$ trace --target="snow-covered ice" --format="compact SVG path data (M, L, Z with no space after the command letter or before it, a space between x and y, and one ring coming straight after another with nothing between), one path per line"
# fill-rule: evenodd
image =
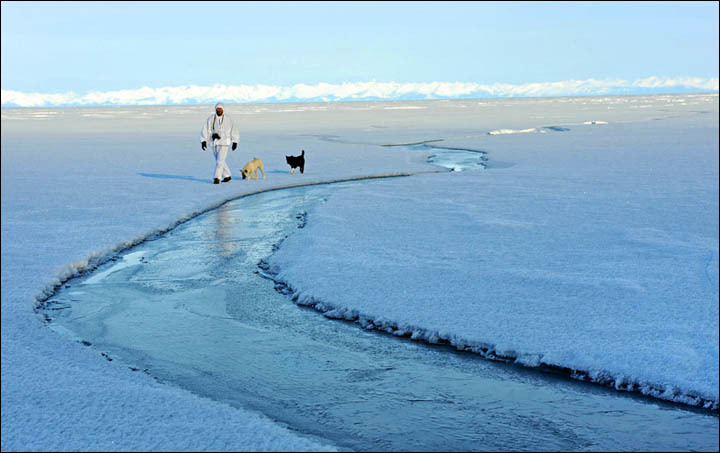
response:
M326 205L309 214L306 229L286 240L273 262L285 280L303 295L343 310L362 313L379 325L406 327L430 340L443 338L468 345L482 344L529 364L542 362L571 367L654 389L661 384L667 396L697 395L718 403L718 197L718 97L712 95L683 95L681 104L672 96L442 101L420 102L226 106L241 127L240 149L228 157L234 174L255 155L264 159L268 180L211 185L212 157L200 150L197 136L211 106L2 109L2 449L206 450L211 449L310 450L329 448L323 441L301 437L259 415L199 397L109 362L92 350L51 332L33 312L34 301L46 298L61 281L97 266L118 251L245 193L297 184L366 176L438 170L424 161L431 153L378 145L429 142L444 147L486 150L489 171L419 175L336 193ZM283 157L305 148L308 160L305 175L290 175ZM569 128L561 132L488 135L489 131L539 129L551 126Z
M507 129L503 129L495 130L488 132L488 135L504 135L509 134L530 133L537 132L537 128L530 128L526 129L519 130Z
M353 118L337 121L325 112L316 118L293 117L299 113L276 112L288 105L267 106L267 114L252 106L227 106L240 126L242 136L238 151L228 157L235 177L245 162L255 156L263 158L269 179L252 183L239 180L218 186L212 185L213 159L209 152L201 152L198 138L202 123L213 107L72 108L58 109L46 117L36 117L33 109L2 109L2 450L313 450L329 448L322 443L302 438L258 415L201 398L180 389L158 384L148 377L111 363L78 343L72 343L50 331L33 312L34 300L46 297L58 283L98 265L118 251L242 194L274 187L369 174L435 170L413 152L394 154L389 160L386 149L364 145L338 145L299 135L309 133L326 134L357 123ZM305 175L290 175L283 156L296 153L303 147L310 156Z
M573 370L573 375L669 400L716 408L718 400L718 152L717 105L708 97L713 114L694 113L670 120L591 121L562 133L528 139L519 136L502 142L478 138L446 140L444 144L489 150L489 155L516 163L504 170L416 176L341 191L308 216L308 227L289 238L271 260L280 280L292 287L300 304L320 305L335 317L360 320L381 329L401 332L432 342L445 340L459 347L508 358L531 366L546 365ZM535 131L502 129L503 133ZM600 131L593 124L605 124Z

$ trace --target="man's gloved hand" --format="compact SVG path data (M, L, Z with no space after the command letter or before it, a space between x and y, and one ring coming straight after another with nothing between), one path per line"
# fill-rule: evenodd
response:
M213 140L217 140L221 138L219 134L217 133L213 133L212 138Z
M234 152L237 148L237 143L233 143L232 145L232 149Z
M201 146L203 151L207 150L206 149L206 145L207 147L206 141L202 141Z

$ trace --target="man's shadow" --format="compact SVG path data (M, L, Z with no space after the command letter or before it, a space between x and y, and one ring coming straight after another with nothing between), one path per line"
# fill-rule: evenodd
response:
M144 173L138 173L140 176L152 178L167 179L176 179L192 181L204 183L209 184L213 183L211 179L201 179L196 177L190 176L170 175L166 174Z

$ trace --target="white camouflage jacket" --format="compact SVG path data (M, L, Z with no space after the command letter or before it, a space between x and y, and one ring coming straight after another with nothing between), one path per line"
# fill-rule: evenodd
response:
M239 139L239 133L232 120L225 112L223 115L218 117L217 114L212 114L204 124L201 134L201 142L204 141L213 146L228 146L232 143L237 143ZM214 133L219 134L220 139L211 140Z

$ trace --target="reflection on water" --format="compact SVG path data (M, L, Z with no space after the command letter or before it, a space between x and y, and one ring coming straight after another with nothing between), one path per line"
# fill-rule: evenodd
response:
M239 250L239 242L235 240L234 229L234 225L236 217L232 215L230 205L226 203L221 206L212 212L211 218L214 220L215 228L209 229L208 233L213 236L210 243L214 245L214 247L220 256L227 257L231 256ZM237 221L242 222L241 218Z

